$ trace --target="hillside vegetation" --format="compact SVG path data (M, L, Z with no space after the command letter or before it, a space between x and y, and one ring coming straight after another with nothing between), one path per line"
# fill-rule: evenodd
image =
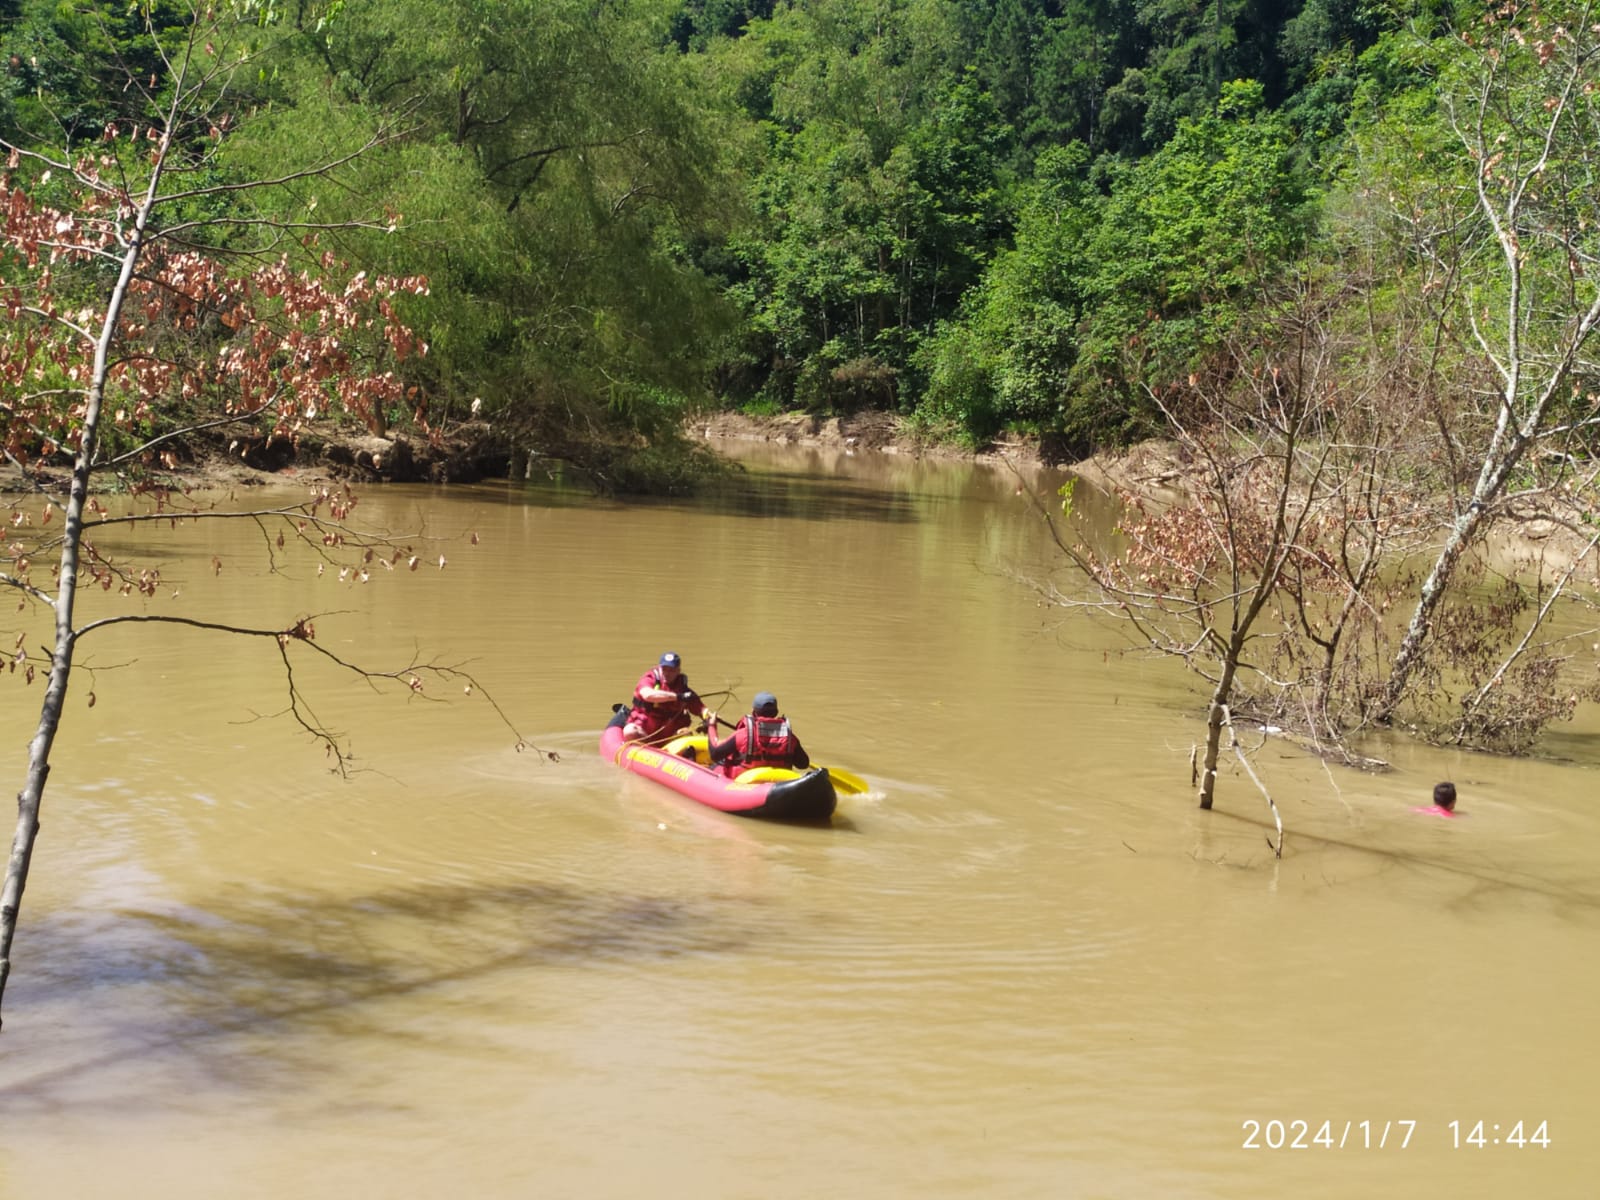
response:
M1222 342L1288 271L1368 271L1374 303L1397 308L1408 232L1374 212L1371 196L1459 183L1460 161L1406 151L1444 136L1436 88L1473 6L1238 0L1128 5L1107 0L609 0L304 0L237 5L259 27L252 84L217 100L212 176L284 179L272 192L239 192L239 221L298 221L363 269L430 280L403 314L431 349L406 367L435 425L477 410L512 441L607 469L626 486L674 486L684 466L670 448L685 413L704 407L827 414L882 408L974 445L1009 429L1053 437L1079 453L1126 442L1160 426L1143 388L1208 370ZM0 0L0 138L26 148L80 148L141 111L127 78L157 77L145 25L174 39L193 18L188 5ZM330 182L294 179L296 165L373 137L379 142ZM395 216L395 230L334 228L377 207Z

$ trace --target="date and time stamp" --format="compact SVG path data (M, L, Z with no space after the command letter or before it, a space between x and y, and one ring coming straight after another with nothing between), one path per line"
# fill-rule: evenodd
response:
M1554 1145L1548 1120L1454 1119L1434 1124L1412 1119L1246 1119L1241 1122L1241 1149L1276 1151L1315 1150L1404 1150L1425 1145L1445 1149L1533 1151L1548 1150Z

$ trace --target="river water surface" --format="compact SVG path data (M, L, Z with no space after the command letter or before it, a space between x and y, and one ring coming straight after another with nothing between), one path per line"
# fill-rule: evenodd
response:
M1038 577L1052 561L1019 479L1003 468L750 447L750 474L714 497L631 506L525 484L364 492L358 513L391 529L426 531L423 569L343 583L294 556L270 574L260 534L244 522L141 537L165 582L149 610L273 628L314 612L319 645L384 669L426 658L472 671L482 690L428 680L420 694L376 689L303 661L296 674L318 718L350 736L356 772L342 780L290 718L274 645L165 626L121 626L85 640L56 753L0 1034L0 1197L344 1200L355 1197L787 1198L1596 1196L1596 995L1600 988L1600 733L1581 721L1551 741L1560 759L1516 762L1386 743L1389 774L1334 770L1275 742L1258 759L1289 829L1282 861L1265 844L1271 817L1246 776L1225 774L1215 813L1194 808L1188 757L1201 728L1199 695L1177 668L1129 654L1118 630L1039 605L1015 575ZM600 760L595 743L611 707L665 648L677 650L701 691L776 692L813 755L870 780L826 828L765 824L702 809ZM40 693L8 675L0 706L17 786ZM1441 777L1457 781L1465 820L1411 814ZM91 612L146 611L95 593Z

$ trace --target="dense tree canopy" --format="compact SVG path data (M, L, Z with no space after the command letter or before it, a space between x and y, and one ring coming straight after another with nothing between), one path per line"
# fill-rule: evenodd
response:
M1470 26L1478 7L1427 0L1380 6L1353 0L1149 0L620 0L600 6L575 0L342 0L233 0L258 28L248 71L217 101L213 174L284 179L280 188L238 195L233 250L259 253L251 222L289 218L311 232L379 206L395 215L377 228L328 234L341 254L375 272L427 275L433 287L405 310L433 351L408 369L435 416L485 412L523 441L595 466L620 486L671 484L659 469L682 456L656 453L695 405L832 410L891 407L973 441L1011 425L1059 435L1083 449L1137 436L1151 420L1141 387L1204 372L1223 334L1285 263L1338 262L1338 231L1404 151L1392 129L1430 137L1439 69L1420 48ZM162 0L129 5L0 2L0 137L32 148L84 145L135 103L120 81L153 68L142 22L178 36L189 10ZM353 136L382 140L333 187L294 182L294 166ZM1441 136L1400 182L1417 191L1461 168L1460 155Z

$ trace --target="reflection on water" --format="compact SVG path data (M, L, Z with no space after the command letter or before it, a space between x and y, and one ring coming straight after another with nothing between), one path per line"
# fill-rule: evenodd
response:
M172 905L161 911L118 910L93 920L43 916L36 934L61 951L37 970L28 990L33 1004L121 1010L114 1039L102 1054L44 1068L7 1090L7 1112L53 1111L62 1090L109 1071L127 1074L122 1091L89 1101L101 1105L186 1106L167 1091L177 1079L187 1091L222 1081L232 1093L301 1086L323 1039L384 1035L370 1013L390 1002L427 993L456 994L500 974L579 964L625 964L697 954L737 953L762 937L761 922L744 919L744 904L726 897L586 894L564 885L513 884L472 886L419 884L411 888L351 897L270 896L255 890L209 897L204 909ZM249 1059L240 1062L234 1038L270 1034ZM140 1061L156 1064L147 1078Z
M1057 568L1030 494L1051 498L1060 478L993 467L750 446L737 449L749 469L696 501L627 505L524 484L367 492L363 514L443 538L450 567L342 585L293 560L269 574L247 529L212 525L168 552L182 595L161 610L271 625L313 611L324 644L383 667L421 652L472 669L519 732L560 761L522 753L478 693L387 698L345 678L306 676L322 715L351 737L360 771L343 782L282 712L283 678L273 650L150 626L86 641L97 706L69 697L0 1035L0 1197L414 1196L884 1197L1589 1195L1596 1164L1581 1135L1600 1103L1572 1063L1590 1048L1599 905L1592 724L1557 735L1562 760L1512 762L1386 741L1384 775L1336 771L1271 740L1258 761L1289 826L1284 860L1266 848L1271 816L1244 775L1224 776L1216 813L1195 811L1187 774L1201 700L1180 671L1131 653L1115 631L1039 605L1017 578ZM668 647L702 690L776 691L811 751L870 780L827 828L774 825L716 814L610 766L594 750L611 703ZM1417 1120L1405 1153L1243 1151L1244 1120ZM1552 1149L1467 1155L1449 1145L1449 1120L1548 1120ZM1441 777L1457 780L1467 820L1426 823L1409 811ZM38 691L0 691L19 754Z

